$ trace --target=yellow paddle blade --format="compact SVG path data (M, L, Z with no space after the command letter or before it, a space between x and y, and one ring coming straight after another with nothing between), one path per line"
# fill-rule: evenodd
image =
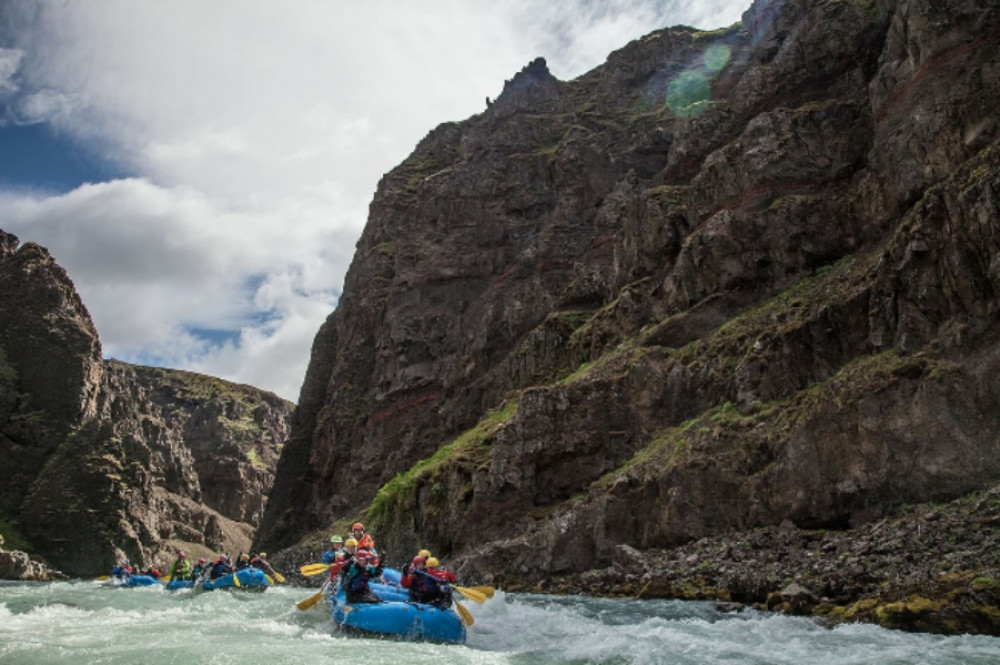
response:
M472 587L469 587L483 594L487 598L493 598L496 590L490 586L476 586Z
M233 580L234 584L236 587L240 587L241 583L236 572L234 572L233 575Z
M165 583L170 581L171 579L171 575L162 575L159 579L160 582L164 582Z
M265 576L268 580L271 585L273 585L276 583L274 578L270 575L265 573Z
M286 583L286 580L283 575L275 571L274 573L274 577L276 578L279 583Z
M474 624L475 620L471 613L461 604L456 601L455 604L456 609L461 618L462 622L465 626L470 626Z
M110 575L102 575L97 578L97 581L106 581L110 579Z
M300 610L304 611L309 609L318 603L323 597L324 589L321 590L309 597L297 603L296 607Z
M300 567L301 574L305 576L311 576L326 572L329 568L329 564L318 563L313 564L306 564Z
M457 586L453 586L452 588L468 599L478 603L483 603L487 598L484 594L472 588Z

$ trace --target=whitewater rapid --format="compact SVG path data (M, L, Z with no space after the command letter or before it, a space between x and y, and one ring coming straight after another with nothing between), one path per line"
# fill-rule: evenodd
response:
M466 645L437 645L355 637L338 632L324 603L302 613L294 604L313 593L310 589L274 587L262 594L220 591L197 594L186 591L171 593L159 588L112 589L90 581L46 583L0 583L0 665L70 664L222 665L341 664L360 661L366 665L411 664L618 665L732 663L838 665L873 664L982 665L1000 663L1000 638L973 636L939 636L903 633L855 623L827 629L814 620L752 612L722 614L710 603L623 600L499 593L484 604L463 603L475 617Z

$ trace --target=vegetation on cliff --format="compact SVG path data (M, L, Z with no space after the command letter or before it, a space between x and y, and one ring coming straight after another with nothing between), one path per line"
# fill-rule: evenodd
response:
M518 589L568 578L582 590L615 591L592 581L614 573L623 552L666 556L700 542L730 543L768 533L825 534L836 547L909 505L944 502L991 488L1000 480L998 349L1000 139L997 35L1000 10L980 2L755 0L736 27L707 33L683 27L659 29L611 54L604 65L573 81L558 81L538 58L505 83L503 93L480 115L435 129L380 183L337 309L318 333L297 416L256 541L270 550L313 541L329 528L366 513L381 542L397 553L425 545L475 576ZM755 603L854 617L925 616L950 594L929 583L920 598L897 597L877 611L837 610L802 599L828 597L841 609L886 590L851 585L845 594L827 594L807 568L808 535L783 550L798 567L760 580L724 577L639 587L679 595L712 586ZM992 605L988 570L951 570L972 595L963 606ZM988 625L989 609L969 613L971 625ZM886 570L907 565L887 558Z

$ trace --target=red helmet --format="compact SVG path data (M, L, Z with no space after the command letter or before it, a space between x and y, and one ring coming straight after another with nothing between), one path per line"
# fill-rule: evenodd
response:
M414 566L423 565L427 562L426 561L425 558L420 556L415 556L410 564Z
M351 529L352 531L360 529L360 530L364 530L365 528L362 522L357 522L352 525Z
M206 559L204 558L199 558L197 562L199 564L203 564L207 563Z
M185 558L186 556L184 552L179 550L177 553L177 557L180 558Z

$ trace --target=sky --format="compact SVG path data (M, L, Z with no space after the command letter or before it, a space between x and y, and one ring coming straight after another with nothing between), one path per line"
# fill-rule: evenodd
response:
M485 110L485 98L498 96L507 80L540 55L558 79L571 80L602 64L611 52L654 30L680 24L711 30L738 22L751 0L255 0L0 0L0 229L47 248L72 279L98 330L105 356L133 363L191 370L263 388L296 402L317 330L335 308L378 181L410 154L420 139L440 123L464 120Z

